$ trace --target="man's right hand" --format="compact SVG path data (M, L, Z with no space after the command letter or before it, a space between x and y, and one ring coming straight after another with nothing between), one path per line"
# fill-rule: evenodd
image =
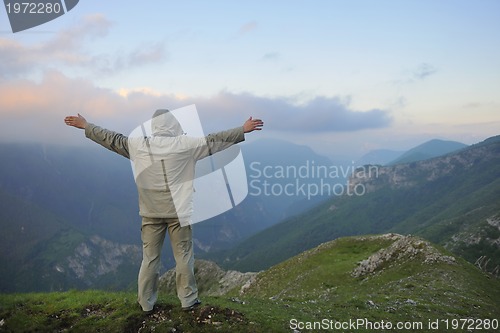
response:
M75 127L81 129L85 129L86 125L87 127L87 122L85 118L79 114L77 115L79 116L69 116L65 117L64 122L65 120L66 125Z

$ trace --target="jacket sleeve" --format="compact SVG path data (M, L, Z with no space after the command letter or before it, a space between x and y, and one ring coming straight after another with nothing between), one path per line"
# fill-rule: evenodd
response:
M128 137L116 132L102 128L91 123L88 123L85 129L85 133L86 137L108 149L125 157L130 158L129 148L128 143Z
M233 145L245 140L244 132L242 127L238 127L233 129L223 131L207 135L204 139L205 139L206 145L204 145L203 149L198 150L197 154L196 159L201 159L214 154L218 152L228 148Z

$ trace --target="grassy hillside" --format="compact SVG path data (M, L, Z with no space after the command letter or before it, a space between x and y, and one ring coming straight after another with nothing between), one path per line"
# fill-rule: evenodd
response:
M84 236L62 221L59 217L47 210L42 208L31 202L8 194L0 190L0 199L3 207L0 211L0 218L2 229L0 236L0 285L0 292L16 290L22 291L31 290L53 290L66 283L46 270L53 268L53 264L59 260L66 254L73 251L77 244L84 240Z
M432 241L443 245L466 258L473 263L481 256L487 256L490 260L489 267L491 272L500 264L499 247L500 229L487 223L500 214L500 144L492 139L488 142L464 150L454 155L427 161L381 168L378 177L362 184L368 189L373 189L361 196L345 196L334 198L307 212L289 219L249 238L230 251L223 253L213 254L212 259L229 268L244 271L258 271L269 267L323 242L340 237L355 235L391 232L420 235ZM481 236L476 243L470 240Z
M0 332L52 332L57 331L92 332L289 332L296 327L300 332L319 331L306 329L315 322L331 325L338 325L359 320L359 326L335 330L346 332L368 331L365 325L396 324L400 322L413 326L413 331L426 332L436 331L429 328L430 323L440 324L438 332L466 332L462 329L446 330L444 324L461 319L481 319L491 324L500 319L500 281L491 278L472 265L418 238L389 235L344 238L323 244L259 274L255 282L241 294L236 290L219 297L202 296L203 306L191 312L182 312L174 295L161 294L156 314L144 316L136 302L134 293L113 293L96 291L38 294L0 295ZM494 329L483 329L482 332L494 332Z
M485 274L470 264L416 237L405 237L393 234L379 236L349 237L326 243L273 267L257 276L257 280L245 294L266 298L271 298L284 305L289 304L291 308L296 307L296 314L301 320L308 321L326 317L341 320L366 317L376 321L382 320L397 321L424 321L450 318L500 318L500 281ZM314 304L314 307L302 307L297 304Z
M131 245L121 245L95 237L90 237L77 229L58 215L45 208L25 199L5 193L0 188L0 199L3 207L0 211L0 224L2 231L0 238L0 292L54 291L75 288L85 289L91 286L95 288L105 288L114 290L127 288L136 279L138 266L140 262L139 254L140 248L136 245L136 251L130 249Z

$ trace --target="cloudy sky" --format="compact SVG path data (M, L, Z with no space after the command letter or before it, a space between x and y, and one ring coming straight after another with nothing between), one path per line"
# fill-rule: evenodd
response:
M23 32L12 33L4 6L0 10L0 142L33 141L48 143L83 144L82 133L63 125L64 115L81 113L90 121L127 134L159 108L174 108L195 104L207 132L238 126L249 116L264 118L266 124L265 130L251 137L280 138L309 146L319 153L335 158L356 158L371 150L381 148L404 150L434 138L455 140L471 144L500 133L500 0L449 0L337 1L333 0L173 1L166 0L134 1L101 1L81 0L75 8L60 18Z

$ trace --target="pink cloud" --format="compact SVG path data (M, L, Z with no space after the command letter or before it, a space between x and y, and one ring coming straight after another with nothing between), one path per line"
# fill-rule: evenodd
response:
M67 115L81 113L90 121L105 127L127 134L138 125L149 119L155 110L161 108L173 109L192 104L196 104L206 133L240 125L250 116L263 118L266 123L266 130L294 133L310 133L351 132L368 129L389 127L392 122L392 116L385 110L368 110L362 112L350 109L349 105L338 98L318 97L304 104L296 105L292 100L282 97L260 97L248 93L236 94L224 91L209 97L196 97L157 93L148 88L116 91L95 86L91 80L70 78L57 71L49 71L44 73L42 80L38 83L27 80L0 81L0 140L61 142L68 143L76 138L63 123L63 118Z
M157 109L176 100L175 96L161 95L153 95L146 92L133 92L124 96L110 89L96 87L91 81L83 79L75 79L69 78L57 71L44 72L42 80L38 83L27 80L0 81L0 141L30 141L65 142L63 133L69 135L62 119L67 115L80 113L88 118L88 120L123 132L127 132L148 118Z
M75 25L59 32L52 38L41 43L33 44L25 44L6 38L0 38L0 78L9 78L22 76L31 73L36 70L43 70L47 65L58 66L68 66L84 68L98 74L113 74L129 68L155 63L161 63L167 59L167 53L165 49L165 44L161 42L141 45L120 54L95 54L85 49L86 41L105 37L110 31L112 24L107 18L100 14L94 14L85 17Z

